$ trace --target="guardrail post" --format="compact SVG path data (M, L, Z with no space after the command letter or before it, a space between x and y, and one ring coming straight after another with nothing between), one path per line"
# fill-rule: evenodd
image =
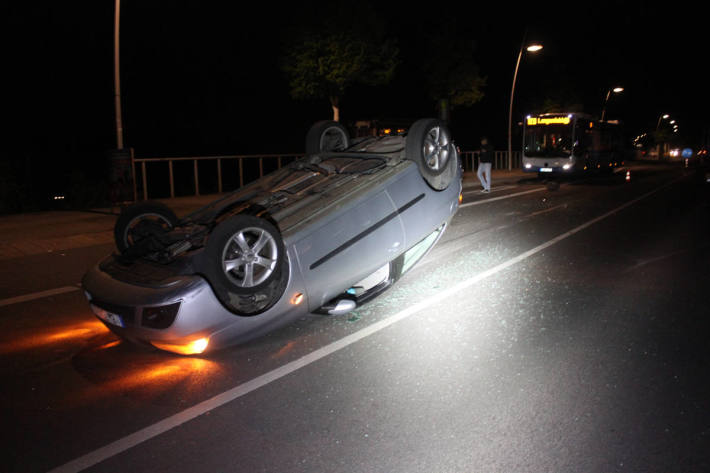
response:
M242 158L238 158L239 166L239 177L240 187L243 187L244 183L243 174L243 160Z
M172 159L168 161L169 170L169 174L170 194L171 198L175 198L174 184L173 163Z
M263 177L263 158L261 157L259 157L259 176L260 178Z
M130 150L131 162L132 181L133 189L133 201L137 203L137 187L136 176L135 159L135 155L134 150L131 146Z
M218 193L221 194L222 192L222 180L221 163L221 159L218 158L217 161L218 184Z
M194 163L193 167L194 171L195 189L195 195L198 196L200 195L199 190L199 183L198 164L198 160L195 159L193 162Z
M146 163L142 161L141 166L142 171L143 191L143 201L148 200L147 178L146 167Z

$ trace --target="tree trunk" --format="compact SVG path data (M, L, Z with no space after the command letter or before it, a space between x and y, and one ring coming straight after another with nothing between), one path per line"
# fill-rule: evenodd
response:
M330 97L330 101L333 113L333 120L337 122L341 121L340 120L339 99L338 97Z
M450 113L449 100L446 98L438 100L437 107L439 114L439 118L446 123L449 123L450 119Z

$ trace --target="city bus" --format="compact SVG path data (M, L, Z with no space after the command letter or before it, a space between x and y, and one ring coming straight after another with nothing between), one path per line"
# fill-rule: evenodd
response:
M621 126L618 121L599 121L584 113L549 113L538 115L528 115L524 121L523 136L522 165L525 172L536 172L541 176L546 175L575 174L590 171L601 171L612 172L614 168L623 165L624 147Z

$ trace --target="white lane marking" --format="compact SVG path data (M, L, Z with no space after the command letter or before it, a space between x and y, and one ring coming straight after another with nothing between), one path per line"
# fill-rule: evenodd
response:
M67 286L48 290L24 295L0 300L0 307L21 303L52 296L75 291L80 290L79 284L76 286Z
M691 249L681 249L683 250L678 250L665 255L660 256L640 261L636 264L630 267L623 271L625 273L632 271L644 266L655 263L662 260L674 257L678 255L688 253ZM704 245L700 247L703 248L709 245Z
M438 293L391 316L275 369L193 406L189 408L58 467L48 473L77 472L90 467L175 428L185 423L284 377L384 329L429 307L438 304L483 280L500 272L613 215L671 185L682 178L681 177L630 201L614 209L513 258Z
M492 188L490 192L498 192L509 189L518 187L520 186L509 185L505 185L503 186L497 186ZM482 193L480 189L471 189L469 190L463 190L464 194Z
M564 203L566 204L562 204L552 207L538 211L532 213L527 215L526 217L531 217L536 216L554 211L560 208L567 208L568 204Z
M459 208L485 204L495 201L511 198L518 196L546 190L547 188L544 187L535 189L521 192L502 196L492 198L473 202L466 203L459 205Z

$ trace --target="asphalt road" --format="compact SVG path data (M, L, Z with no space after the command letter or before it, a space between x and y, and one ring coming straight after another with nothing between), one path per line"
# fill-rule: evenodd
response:
M500 184L488 195L468 187L462 207L437 247L395 286L379 298L343 317L312 316L253 342L204 357L178 357L121 343L95 320L76 285L86 268L112 249L111 244L76 248L58 253L0 260L3 286L0 303L0 331L3 471L124 471L365 472L710 472L710 398L707 301L710 255L710 189L690 170L678 166L634 165L628 182L624 174L567 182L553 191L534 178ZM40 294L50 288L69 288L64 292ZM41 293L25 300L18 296Z

